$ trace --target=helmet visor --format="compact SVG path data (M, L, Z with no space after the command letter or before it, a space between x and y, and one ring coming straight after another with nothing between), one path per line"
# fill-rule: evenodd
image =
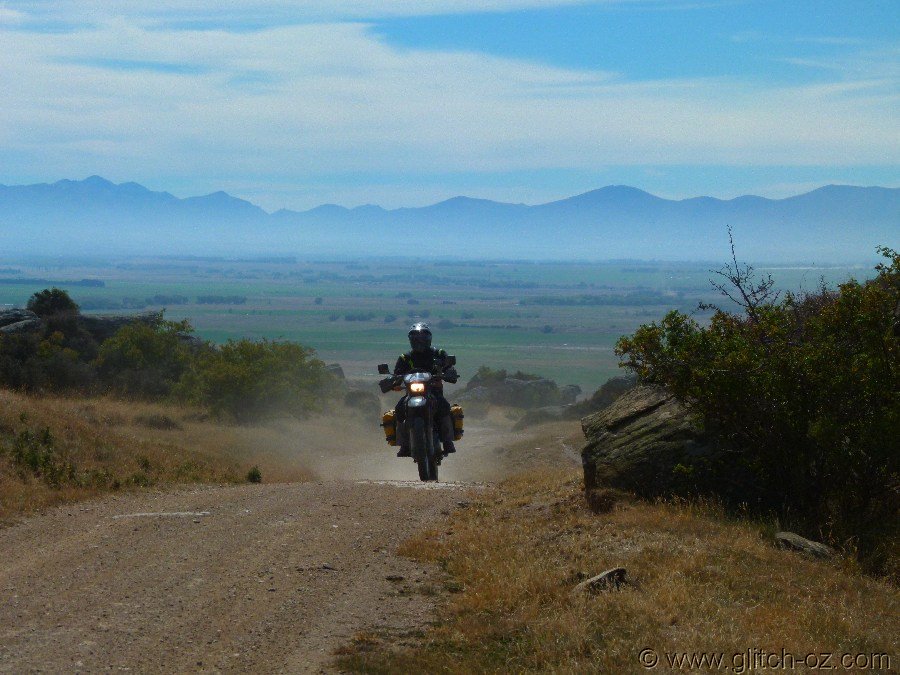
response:
M432 336L429 330L416 330L409 333L409 339L412 349L417 352L425 351L431 347L432 341Z

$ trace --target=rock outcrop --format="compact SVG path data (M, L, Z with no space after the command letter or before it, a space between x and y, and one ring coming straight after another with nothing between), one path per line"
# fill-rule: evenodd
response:
M157 318L158 313L145 313L134 315L92 315L78 314L77 319L79 327L88 333L95 340L100 343L112 336L121 328L126 325L137 322L151 322ZM29 309L13 308L0 311L0 334L10 334L34 332L41 330L44 324L43 319Z
M332 363L325 366L326 371L328 372L336 378L340 380L346 380L346 376L342 367L339 363Z
M507 377L501 380L478 382L475 377L469 383L464 391L453 396L461 402L470 401L486 402L491 404L529 409L559 404L561 396L559 387L554 381L542 378L528 379L522 379Z
M7 334L12 334L26 332L33 330L37 330L41 323L40 318L32 311L25 309L14 308L0 311L0 333Z
M561 405L542 407L530 410L518 421L513 430L517 431L534 425L557 421L581 419L585 416L599 411L608 407L626 392L635 387L637 382L636 377L631 375L613 377L606 382L589 398L576 404L575 400L582 390L576 385L567 385L560 389L561 399Z
M775 533L774 538L776 543L779 547L802 552L818 558L826 558L835 554L834 549L822 543L805 538L795 533L786 531Z
M565 385L559 389L559 394L560 398L559 402L561 406L565 406L575 404L579 395L581 395L582 391L581 387L573 384Z
M587 592L592 593L596 593L605 590L619 589L622 586L628 583L627 578L627 570L622 567L616 567L601 573L583 581L573 588L572 593L575 595Z
M613 377L609 379L594 392L591 397L574 405L572 412L578 413L578 417L583 417L607 408L625 393L637 386L637 377L633 374L627 374Z
M641 385L626 392L605 409L584 418L581 423L587 442L582 452L586 492L603 487L612 487L630 491L645 496L656 496L677 491L694 477L693 471L717 460L721 452L693 423L687 410L677 402L671 394L661 387Z

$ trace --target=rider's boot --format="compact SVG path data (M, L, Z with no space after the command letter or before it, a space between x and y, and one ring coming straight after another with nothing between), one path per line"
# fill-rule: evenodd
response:
M396 432L399 443L399 448L397 453L397 457L412 457L408 443L404 445L403 440L409 438L403 419L397 419L396 426Z
M441 419L440 430L440 434L443 447L443 452L444 456L451 454L456 452L454 441L454 434L455 434L452 417L448 416Z

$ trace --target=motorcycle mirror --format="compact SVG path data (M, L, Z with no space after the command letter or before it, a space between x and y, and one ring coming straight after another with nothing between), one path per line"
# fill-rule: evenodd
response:
M446 358L446 364L451 367L456 365L456 359L455 355L448 355Z
M384 375L390 374L390 370L388 364L379 364L378 367L378 373Z

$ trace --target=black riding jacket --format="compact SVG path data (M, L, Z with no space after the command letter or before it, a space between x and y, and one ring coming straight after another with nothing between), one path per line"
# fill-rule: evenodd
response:
M405 375L412 372L425 372L432 373L436 365L442 368L446 365L447 352L442 349L437 349L432 347L428 351L422 352L411 351L400 355L395 366L394 371L394 375ZM443 379L452 384L458 380L458 377L444 377Z

